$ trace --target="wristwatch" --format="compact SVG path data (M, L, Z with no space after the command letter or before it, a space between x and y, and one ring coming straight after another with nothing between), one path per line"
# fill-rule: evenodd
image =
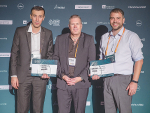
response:
M138 83L138 81L133 80L130 82Z

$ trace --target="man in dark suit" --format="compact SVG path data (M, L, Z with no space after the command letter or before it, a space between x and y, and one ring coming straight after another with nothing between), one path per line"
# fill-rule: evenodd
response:
M31 95L32 93L33 105L33 112L36 113L43 113L43 105L45 96L46 86L47 82L49 78L47 74L43 74L43 76L41 77L32 77L31 74L32 66L32 62L31 62L33 58L44 59L52 59L53 49L53 43L52 32L49 30L41 26L43 19L44 21L45 15L45 11L42 7L36 6L31 9L30 19L31 18L32 19L32 23L31 24L24 27L21 27L17 28L14 36L12 48L11 53L11 84L16 90L17 88L17 112L20 113L28 113L28 112L30 105L30 101Z
M92 36L81 32L82 28L82 24L81 19L78 15L72 15L69 20L69 28L71 32L72 33L63 34L57 37L55 44L54 59L58 60L58 69L57 88L58 88L57 93L58 99L59 113L69 113L70 111L71 101L73 100L74 103L75 113L85 113L86 100L88 95L88 91L91 84L90 84L88 76L89 62L93 60L95 60L96 55L95 51L95 47L94 40Z

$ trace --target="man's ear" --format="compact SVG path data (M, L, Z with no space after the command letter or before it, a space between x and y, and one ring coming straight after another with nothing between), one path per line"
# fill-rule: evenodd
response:
M31 16L33 15L30 14L30 20L32 17Z
M123 25L125 21L125 18L123 18Z
M44 22L45 16L44 14L43 20Z

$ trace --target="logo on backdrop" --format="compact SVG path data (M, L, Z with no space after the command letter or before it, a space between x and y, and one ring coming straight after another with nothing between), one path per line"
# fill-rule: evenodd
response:
M0 103L0 105L7 105L7 103Z
M0 5L0 7L7 7L7 5Z
M146 8L146 6L128 6L128 8L134 8L132 9L138 8L136 9Z
M18 9L22 10L24 7L25 6L21 3L20 3L17 5Z
M11 53L0 53L0 57L10 57Z
M92 5L75 5L75 9L92 9Z
M110 6L102 5L102 9L114 9L116 7L114 6Z
M10 85L0 85L0 90L7 90L12 89L12 86Z
M86 22L82 22L82 24L86 25L88 23Z
M43 8L44 8L43 4L42 6L38 5L34 5L35 8L35 6L39 6Z
M86 106L90 106L90 101L86 101Z
M23 20L23 24L27 24L28 23L27 20Z
M98 25L110 25L110 22L97 22ZM126 24L125 22L124 24Z
M48 23L50 24L48 25L59 26L60 26L60 20L59 19L55 19L54 21L54 19L52 20L50 19Z
M109 25L111 23L109 22L97 22L97 24Z
M145 41L145 38L142 38L141 41Z
M55 42L57 37L56 37L52 40Z
M0 70L0 72L4 73L8 71L6 70Z
M13 20L0 20L0 25L12 25L13 24Z
M7 40L7 38L0 38L0 40Z
M131 106L138 107L143 107L145 105L143 104L131 104Z
M142 26L142 21L141 20L137 20L136 22L136 26Z
M48 89L56 90L57 89L56 84L49 84L48 87Z
M141 71L141 73L144 73L144 71Z
M55 7L53 8L55 9L65 9L65 7L61 6L57 6L57 3Z
M141 89L139 85L138 84L137 91L141 91L139 90Z

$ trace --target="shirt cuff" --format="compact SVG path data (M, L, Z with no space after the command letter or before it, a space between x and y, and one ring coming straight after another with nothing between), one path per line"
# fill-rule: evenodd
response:
M61 76L62 80L64 78L62 77L66 74L62 73Z
M85 79L84 81L83 77L80 76L82 80L81 79L81 83L82 81L85 82Z
M13 75L10 77L17 77L17 75Z
M136 61L134 62L141 60L145 58L142 56L140 57L139 57L133 60Z

